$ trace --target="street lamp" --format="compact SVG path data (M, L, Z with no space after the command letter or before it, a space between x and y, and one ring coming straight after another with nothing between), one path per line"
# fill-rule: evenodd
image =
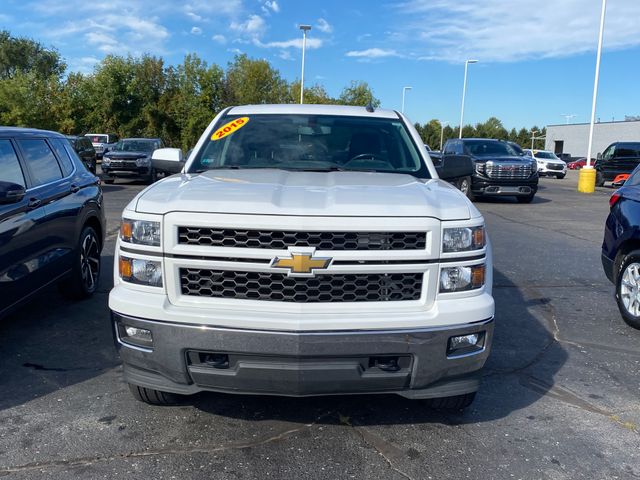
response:
M576 114L562 114L559 116L561 116L565 117L566 123L567 124L569 124L571 120L577 116Z
M547 137L543 136L537 137L534 135L537 133L541 133L541 132L534 130L532 130L531 144L531 148L533 151L534 147L534 141L537 140L544 139Z
M593 135L595 119L596 105L598 86L600 64L603 36L606 8L606 0L602 0L600 24L597 52L593 93L588 145L588 152L585 166L579 171L578 192L591 193L595 191L596 173L591 162Z
M474 59L469 59L465 61L464 79L463 86L462 100L461 111L460 121L459 134L459 138L462 138L462 133L464 113L465 97L466 93L467 75L468 65L472 63L476 63L479 61Z
M440 150L442 153L443 145L443 134L445 125L448 125L449 122L447 121L443 122L441 122L441 129L440 146Z
M402 103L401 112L404 113L405 105L405 94L407 90L411 90L413 88L410 86L404 86L402 92Z
M304 94L304 80L305 58L306 40L307 32L312 29L310 25L300 25L299 27L303 32L302 56L301 79L300 105L303 104Z

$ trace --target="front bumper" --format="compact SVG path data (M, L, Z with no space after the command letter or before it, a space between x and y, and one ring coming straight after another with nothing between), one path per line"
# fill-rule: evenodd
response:
M567 170L567 166L563 166L561 170L548 168L547 166L540 166L538 170L538 175L544 175L553 176L562 175L566 175Z
M472 192L476 195L499 196L526 196L533 195L537 192L538 186L538 176L535 175L526 179L494 179L476 174L472 178Z
M104 178L113 178L117 177L126 178L147 178L151 173L151 165L147 166L130 166L114 167L109 165L105 166L103 161L101 168Z
M459 395L476 391L479 386L479 374L490 352L494 324L492 318L478 322L453 326L418 329L294 332L234 329L162 322L131 317L112 312L115 340L123 362L125 381L136 385L179 394L191 394L201 391L215 391L231 393L300 396L375 393L395 393L410 398L429 398ZM482 349L461 355L446 355L450 337L474 333L485 335ZM151 330L153 337L153 348L142 348L125 343L119 333L118 324ZM228 360L223 368L205 361L209 354L226 355ZM381 368L390 359L396 359L398 369L391 371Z

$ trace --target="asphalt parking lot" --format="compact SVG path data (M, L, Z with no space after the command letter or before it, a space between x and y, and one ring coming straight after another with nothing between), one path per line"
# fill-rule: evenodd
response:
M640 333L623 324L600 263L600 248L611 188L599 188L593 196L576 193L577 172L570 171L564 180L542 179L540 191L530 206L507 199L477 202L485 217L495 253L494 295L496 300L496 338L480 392L472 406L461 415L429 411L419 403L392 396L325 397L305 399L199 394L174 407L153 407L135 401L121 379L121 368L112 343L107 305L115 237L122 208L144 185L125 182L104 186L109 228L99 294L87 301L74 304L63 299L54 288L0 323L0 477L23 479L56 478L195 478L199 479L276 478L440 479L444 478L603 479L640 478Z

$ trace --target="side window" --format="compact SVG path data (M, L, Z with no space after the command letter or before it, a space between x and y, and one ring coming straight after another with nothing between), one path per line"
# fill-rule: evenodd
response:
M26 186L24 176L16 154L10 141L3 138L0 142L0 181L8 182L20 185L24 187Z
M615 147L615 145L611 145L606 149L602 155L602 159L604 160L608 160L612 158Z
M63 173L65 177L71 174L73 170L73 164L71 159L65 148L64 144L69 142L65 140L57 139L50 140L50 141L55 151L59 158Z
M636 145L632 144L617 144L615 152L615 157L638 157L639 155L638 149Z
M19 145L24 153L24 157L26 162L35 186L40 185L57 180L62 178L62 173L59 165L53 153L44 139L29 139L25 140L18 140Z
M455 141L449 141L445 144L444 153L445 154L454 154L455 152Z

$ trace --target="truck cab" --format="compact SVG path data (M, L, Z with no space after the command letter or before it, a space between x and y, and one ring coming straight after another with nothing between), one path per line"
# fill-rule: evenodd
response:
M462 409L470 404L480 384L480 372L489 354L493 334L492 251L482 215L462 193L440 178L413 125L399 112L369 108L323 105L250 105L225 109L210 123L179 173L160 180L141 192L125 209L115 253L114 286L109 296L114 335L123 363L124 378L136 399L155 404L171 403L174 394L187 395L202 391L297 396L370 393L392 393L415 399L424 399L442 408ZM155 151L154 161L185 161L172 149ZM443 175L472 174L444 166Z
M636 167L640 164L640 142L615 142L608 146L602 154L598 154L598 157L595 163L596 175L596 186L603 186L606 181L613 181L619 174L631 174Z

